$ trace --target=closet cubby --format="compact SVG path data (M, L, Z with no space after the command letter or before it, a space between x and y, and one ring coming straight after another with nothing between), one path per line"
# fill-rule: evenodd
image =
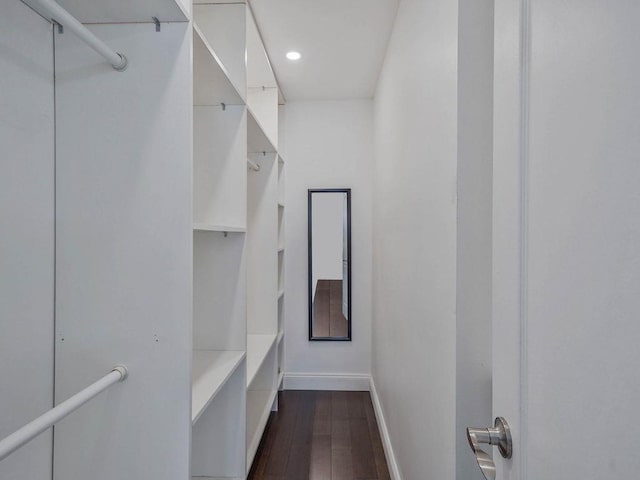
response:
M194 230L241 231L246 229L246 184L247 180L246 169L247 136L246 121L246 112L244 106L230 105L224 106L202 106L198 105L193 107L194 151Z

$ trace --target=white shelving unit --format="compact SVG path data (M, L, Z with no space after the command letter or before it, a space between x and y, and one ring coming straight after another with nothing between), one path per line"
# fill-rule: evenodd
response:
M282 164L278 154L279 89L249 6L243 2L218 3L214 0L57 0L60 4L110 47L128 57L127 70L117 72L67 28L61 31L50 24L29 41L34 45L50 41L48 55L27 54L10 64L49 88L32 94L49 102L48 111L31 114L27 104L16 124L51 133L38 138L47 145L51 181L56 182L49 192L37 187L50 229L49 256L56 259L54 272L42 274L53 290L47 305L56 321L49 323L53 338L33 343L55 349L55 375L49 366L52 402L58 403L76 393L120 362L130 371L127 381L98 397L60 423L39 448L40 458L54 465L54 474L41 478L111 480L126 475L164 480L192 478L245 479L276 400L282 340L278 298L282 296L279 199ZM27 39L31 24L10 38ZM44 291L29 278L29 287L41 297ZM41 23L45 20L19 2L23 7ZM248 158L260 169L247 169Z
M278 161L278 87L249 7L245 3L225 4L195 1L193 7L194 77L194 106L193 287L194 291L192 419L192 475L196 477L245 479L249 470L271 411L277 404L279 350L283 336L278 323L279 270L284 251L274 255L279 246L280 216L278 206L282 162Z

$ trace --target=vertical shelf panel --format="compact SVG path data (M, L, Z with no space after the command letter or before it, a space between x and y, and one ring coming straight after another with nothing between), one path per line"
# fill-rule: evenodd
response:
M0 185L0 321L3 327L0 337L0 438L6 437L50 408L53 402L53 372L52 368L54 323L54 163L54 86L52 26L22 2L2 2L0 21L0 69L2 73L0 93L0 143L2 150ZM52 435L50 430L0 462L0 479L38 479L51 478Z
M113 48L126 53L130 61L126 72L117 73L74 35L54 33L56 46L56 371L56 403L66 399L106 373L117 362L129 368L129 379L99 396L55 427L54 475L56 480L110 480L124 478L185 479L189 471L191 364L192 268L192 132L191 30L189 23L166 23L158 33L148 24L92 25L88 27Z

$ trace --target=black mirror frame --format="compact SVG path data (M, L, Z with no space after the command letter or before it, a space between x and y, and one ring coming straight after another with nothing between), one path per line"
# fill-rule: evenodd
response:
M353 274L352 270L351 225L351 188L328 188L326 189L308 189L308 292L308 335L309 341L352 341L352 280ZM347 290L348 288L348 308L347 337L313 337L313 309L312 260L312 193L346 193L347 199L347 267L349 272Z

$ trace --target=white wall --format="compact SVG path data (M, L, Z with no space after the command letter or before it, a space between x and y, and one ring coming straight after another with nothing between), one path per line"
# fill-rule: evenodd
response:
M336 375L370 373L371 348L371 257L372 202L371 193L372 171L372 100L349 100L348 101L294 102L287 103L285 135L286 189L285 227L285 281L286 347L285 374ZM352 188L352 288L353 342L308 342L307 243L307 188L348 187ZM302 384L287 377L285 384L289 389Z
M491 313L492 279L492 200L493 50L493 0L459 0L458 149L458 214L457 293L456 444L456 479L461 480L484 479L469 448L465 428L469 426L485 426L492 422Z
M373 280L373 376L394 450L404 480L451 479L455 477L456 302L457 53L458 3L442 0L401 0L375 99L375 142Z
M52 26L20 1L2 2L0 19L0 144L2 151L0 155L0 323L2 330L0 337L0 438L3 438L53 406L54 252L54 94ZM0 478L10 480L51 480L52 436L49 430L0 463Z
M345 193L314 193L312 199L313 203L312 212L312 227L313 243L312 250L313 254L312 263L313 274L312 291L314 296L318 280L342 280L343 230L343 211L345 207L344 201Z

